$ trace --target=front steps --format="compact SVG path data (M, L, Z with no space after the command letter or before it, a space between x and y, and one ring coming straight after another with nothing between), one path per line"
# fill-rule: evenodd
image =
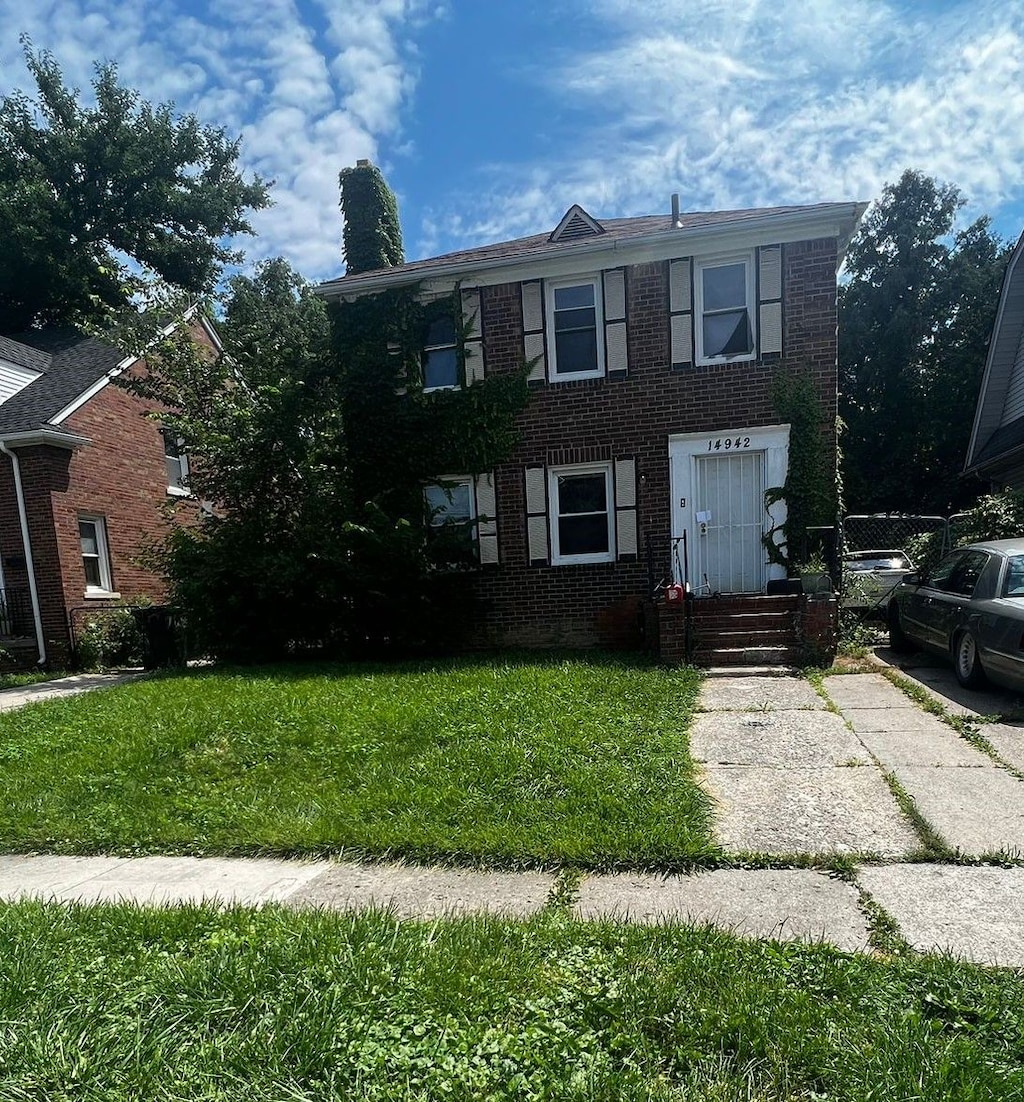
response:
M797 594L774 596L752 595L694 598L677 605L659 601L651 602L647 612L649 639L661 659L672 664L689 664L721 670L735 668L764 667L783 668L813 664L829 664L836 650L837 604L832 595Z
M695 665L712 667L769 665L776 666L801 665L802 647L797 627L800 597L792 595L780 596L716 597L695 599L693 603L692 633L693 647L691 660Z

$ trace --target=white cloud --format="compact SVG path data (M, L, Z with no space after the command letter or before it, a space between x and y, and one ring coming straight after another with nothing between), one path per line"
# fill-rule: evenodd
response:
M260 238L239 241L252 261L282 253L309 278L326 278L342 271L337 172L361 158L377 159L380 139L400 137L402 116L416 83L417 63L412 36L424 20L445 14L417 0L316 0L322 32L305 22L297 0L221 0L200 17L182 10L185 3L142 4L132 0L45 0L25 6L24 0L0 0L0 95L18 86L32 90L17 37L22 31L30 35L36 47L50 50L61 64L68 82L87 92L95 61L115 60L123 81L154 102L173 100L181 112L193 112L204 122L243 136L242 157L247 170L275 180L274 207L253 218Z
M994 209L1018 188L1024 171L1024 8L1020 1L968 0L918 16L919 8L859 0L836 4L830 0L714 0L698 5L682 0L590 0L569 3L603 20L607 45L540 68L551 112L569 101L585 120L574 144L541 166L511 162L493 166L471 204L459 194L429 213L423 243L446 246L541 231L552 226L575 200L599 216L667 210L670 192L680 191L685 210L870 198L911 166L960 186L970 200L969 214ZM456 205L476 213L468 224L451 211Z

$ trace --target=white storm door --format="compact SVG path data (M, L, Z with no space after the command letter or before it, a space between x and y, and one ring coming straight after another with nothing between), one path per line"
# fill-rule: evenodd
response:
M696 495L694 505L697 519L695 545L696 584L701 587L706 577L709 589L697 592L746 593L762 593L765 587L766 552L762 540L765 522L765 453L760 450L732 454L700 456L696 458Z

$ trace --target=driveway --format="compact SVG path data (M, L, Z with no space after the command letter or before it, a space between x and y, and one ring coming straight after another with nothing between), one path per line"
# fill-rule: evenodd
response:
M902 653L898 654L885 645L874 648L874 655L876 660L897 670L909 680L918 684L927 691L951 714L970 717L981 716L998 716L1002 718L1024 720L1024 696L995 686L989 686L982 690L965 689L958 684L951 663L924 652Z

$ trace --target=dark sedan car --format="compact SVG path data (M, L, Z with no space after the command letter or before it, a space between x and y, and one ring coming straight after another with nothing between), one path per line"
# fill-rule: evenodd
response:
M953 551L927 572L908 575L896 589L889 607L888 619L891 644L894 650L907 649L911 644L952 659L957 680L966 687L978 687L988 678L993 682L1013 690L1024 691L1024 537L1017 539L971 544Z

